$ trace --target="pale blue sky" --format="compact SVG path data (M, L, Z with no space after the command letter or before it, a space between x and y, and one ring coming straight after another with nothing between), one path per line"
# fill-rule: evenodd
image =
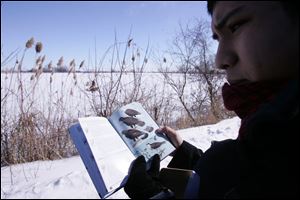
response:
M210 21L210 16L207 14L205 1L173 1L161 2L125 1L73 2L27 2L23 1L17 2L2 2L1 9L1 45L2 54L6 56L15 49L20 48L19 58L20 58L26 42L29 38L34 37L36 42L39 41L43 43L43 48L42 55L46 54L46 63L52 60L54 65L62 55L67 64L74 58L78 65L83 59L87 65L89 50L94 61L94 44L96 39L98 57L100 58L105 50L114 42L114 32L116 29L118 42L125 42L132 26L132 37L137 44L142 48L146 48L148 40L150 41L150 46L153 50L158 49L163 52L167 47L179 26L179 22L185 24L195 19L202 19ZM23 66L32 66L34 62L35 52L32 48L26 55Z

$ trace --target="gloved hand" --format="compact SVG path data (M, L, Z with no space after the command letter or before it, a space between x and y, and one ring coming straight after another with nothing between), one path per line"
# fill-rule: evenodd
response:
M133 161L129 175L127 183L125 185L124 189L127 194L130 198L134 198L141 199L149 198L155 195L163 190L164 188L158 179L160 166L160 158L158 154L156 154L151 158L152 160L150 168L147 172L146 169L146 162L144 156L140 156L135 160Z

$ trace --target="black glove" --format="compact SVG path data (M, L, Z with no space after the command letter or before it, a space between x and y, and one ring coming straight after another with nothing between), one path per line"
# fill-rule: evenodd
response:
M127 183L125 185L124 189L127 194L130 198L134 198L141 199L149 198L155 195L163 190L164 188L158 179L160 167L160 158L158 154L156 154L151 158L152 160L150 168L147 172L146 169L146 162L144 156L139 156L132 164Z

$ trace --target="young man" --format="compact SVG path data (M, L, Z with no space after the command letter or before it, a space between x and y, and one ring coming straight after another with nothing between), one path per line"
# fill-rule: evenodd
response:
M169 136L176 148L174 156L168 166L185 169L193 169L200 177L200 185L198 191L199 198L235 198L268 197L299 197L299 88L298 84L299 74L299 26L297 6L290 2L252 2L232 1L222 2L208 1L208 10L212 17L212 24L213 38L217 40L219 44L216 56L216 66L226 71L228 83L225 83L222 89L223 100L226 108L234 111L241 119L241 125L237 140L227 140L214 143L205 153L190 144L182 140L174 130L168 127L164 127L160 130ZM159 164L159 158L155 157L152 168L146 172L144 157L139 157L134 162L125 190L131 198L149 198L166 189L158 178Z

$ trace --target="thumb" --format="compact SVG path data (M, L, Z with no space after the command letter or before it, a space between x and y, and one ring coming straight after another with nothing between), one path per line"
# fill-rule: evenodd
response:
M152 177L158 177L159 172L160 168L160 156L157 154L156 154L149 160L151 161L151 165L149 171L148 169L148 174Z

